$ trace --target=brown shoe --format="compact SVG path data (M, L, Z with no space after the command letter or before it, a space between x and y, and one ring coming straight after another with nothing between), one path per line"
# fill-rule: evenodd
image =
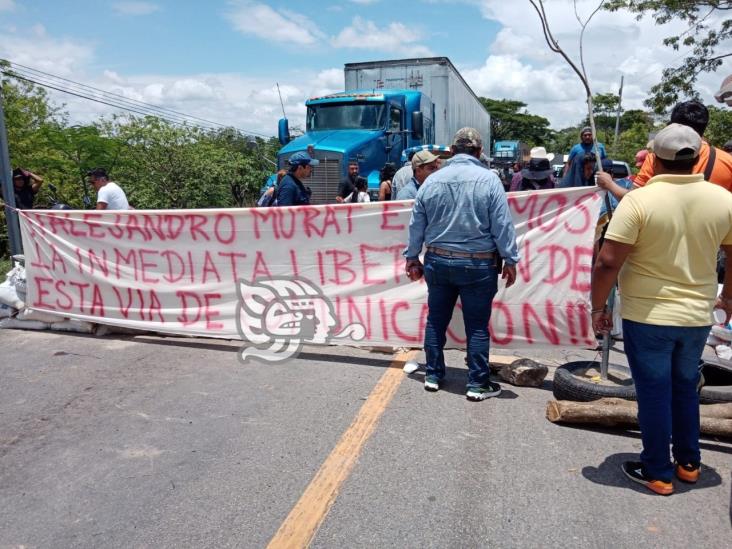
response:
M628 461L623 463L621 468L625 475L631 480L644 486L656 494L667 496L672 494L674 490L672 483L661 480L648 478L643 470L642 463L640 462L632 462Z
M686 464L686 465L675 463L675 473L678 479L686 483L696 483L699 477L700 471L700 466L695 466L691 464Z

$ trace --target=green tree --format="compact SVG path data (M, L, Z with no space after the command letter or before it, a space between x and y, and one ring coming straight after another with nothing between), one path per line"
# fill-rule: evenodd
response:
M618 106L620 99L618 95L611 93L595 94L593 97L593 111L597 135L597 140L604 143L608 146L613 144L617 112ZM585 118L584 125L589 125L589 119Z
M553 134L549 122L546 118L526 112L526 104L520 101L503 99L498 100L482 97L478 98L491 115L491 136L493 141L510 140L516 140L524 142L531 146L546 145L551 139Z
M579 126L572 126L554 132L553 137L548 144L547 150L554 151L561 155L568 154L573 145L579 142L579 138L581 127ZM556 159L554 163L560 163L562 159Z
M263 166L249 147L245 137L232 134L230 129L222 132L206 132L194 127L176 126L153 117L137 118L132 117L126 120L116 120L107 131L124 144L113 176L125 190L132 205L138 208L200 208L251 205L271 170Z
M732 0L610 0L605 3L605 9L612 11L625 8L635 13L639 19L646 15L651 16L659 25L674 20L680 20L688 24L688 29L679 35L665 38L662 43L678 51L682 46L692 51L677 66L664 69L661 82L651 88L651 96L645 103L659 114L664 113L681 98L697 98L698 94L694 86L699 74L716 71L722 64L724 58L731 56L730 43L732 36L732 18L722 16L732 11Z
M732 139L732 110L720 108L708 104L709 113L710 117L708 126L704 134L705 139L715 146L721 148L728 140Z
M633 109L622 112L621 116L620 125L621 132L627 130L636 125L641 125L650 129L653 125L653 116L648 112L638 109Z
M49 143L48 136L63 125L66 116L61 109L51 105L44 90L26 81L13 79L8 76L8 64L0 59L0 84L2 91L11 167L25 167L45 177L48 172L53 176L58 175L53 170L57 157ZM0 214L0 258L8 253L7 229L3 208ZM36 200L40 203L46 199L47 186Z
M1 80L12 165L25 167L43 176L46 182L35 203L46 206L50 199L49 188L51 184L58 188L59 198L77 208L84 207L84 195L94 204L95 192L85 183L88 169L98 166L107 168L112 176L125 190L132 205L138 208L197 208L247 206L254 204L266 179L277 168L273 160L279 147L277 140L256 138L244 135L231 127L210 132L195 127L174 125L154 117L114 116L90 124L69 126L66 112L50 103L44 89L8 74L8 65L0 63ZM7 255L7 234L3 214L0 213L0 257Z
M634 166L635 156L638 151L645 148L649 140L649 127L643 124L636 124L620 133L617 150L613 157L614 160L621 160L626 162L632 167Z

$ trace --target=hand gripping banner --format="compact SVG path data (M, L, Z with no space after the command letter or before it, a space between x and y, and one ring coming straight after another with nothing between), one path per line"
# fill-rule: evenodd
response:
M402 253L406 245L412 201L275 208L200 210L63 211L21 210L21 226L27 270L29 308L93 322L173 334L241 339L245 342L243 355L275 360L293 355L305 343L421 347L427 314L426 285L406 278ZM500 281L493 307L491 326L492 344L503 348L595 345L589 317L590 266L600 198L592 187L508 194L508 200L516 227L521 258L515 285L507 290ZM465 342L459 301L448 334L448 347L463 347Z

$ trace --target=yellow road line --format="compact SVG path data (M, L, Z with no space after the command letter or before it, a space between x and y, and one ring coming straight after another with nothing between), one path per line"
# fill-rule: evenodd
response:
M374 431L379 420L405 376L401 370L404 361L416 356L417 351L397 352L390 366L382 376L362 406L354 420L333 449L269 543L267 548L274 549L308 547L318 529L327 515L339 492L342 485L350 474L366 442Z

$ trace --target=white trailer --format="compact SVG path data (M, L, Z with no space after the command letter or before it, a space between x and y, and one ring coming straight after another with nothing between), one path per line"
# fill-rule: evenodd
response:
M425 117L435 121L435 143L450 145L456 131L464 126L474 127L481 133L486 154L490 155L490 115L447 57L425 58L352 63L345 64L345 90L409 89L422 92L434 102L434 113L424 113Z

